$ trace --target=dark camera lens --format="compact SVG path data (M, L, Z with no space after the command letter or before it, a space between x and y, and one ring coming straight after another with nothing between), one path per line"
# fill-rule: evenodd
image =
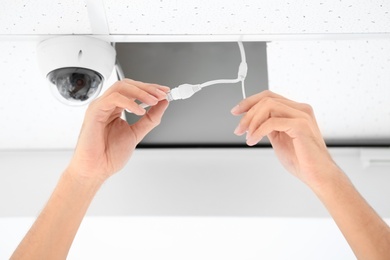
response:
M98 73L92 70L81 68L63 68L52 71L48 76L49 81L55 86L62 99L70 101L66 103L84 103L93 97L97 96L102 86L103 77Z
M82 87L85 86L85 80L81 78L77 78L75 81L75 85L78 87Z

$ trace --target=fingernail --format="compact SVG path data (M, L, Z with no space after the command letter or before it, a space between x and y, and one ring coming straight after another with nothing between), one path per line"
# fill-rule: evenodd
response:
M239 105L237 105L231 109L231 113L234 114L238 112L239 110Z
M234 134L238 135L242 135L243 134L241 128L241 127L239 124L234 131Z
M166 86L159 86L163 89L159 89L164 92L164 93L170 91L170 88Z
M140 114L143 115L146 113L146 110L143 108L140 109Z
M159 100L159 99L154 96L150 95L149 95L153 100L153 105L157 104Z
M255 144L256 144L256 140L253 139L251 135L247 134L246 141L247 145L251 146Z
M157 88L156 90L157 92L165 97L167 94L167 93L162 90Z
M234 134L238 135L236 134L238 134L239 126L237 126L234 131Z
M247 142L246 142L248 146L252 146L256 144L256 141L252 140L247 140Z
M252 146L253 146L260 142L263 137L262 137L255 139L250 136L249 136L246 142L247 142L247 145Z

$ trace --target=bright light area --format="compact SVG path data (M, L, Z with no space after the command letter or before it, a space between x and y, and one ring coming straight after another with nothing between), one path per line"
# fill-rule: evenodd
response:
M87 217L83 222L69 254L68 259L135 259L139 260L156 259L182 260L203 259L300 259L320 259L356 259L332 219L328 218L266 218L196 217ZM34 219L30 218L0 218L0 259L7 259L27 231Z

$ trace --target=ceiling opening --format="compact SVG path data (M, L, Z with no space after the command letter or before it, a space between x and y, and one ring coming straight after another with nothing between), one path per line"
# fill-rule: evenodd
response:
M185 83L200 84L210 80L225 79L237 79L238 68L241 61L239 48L236 42L200 42L196 43L116 43L117 56L123 70L125 77L139 80L145 82L156 83L173 88ZM239 118L232 116L230 111L243 97L240 83L234 84L222 84L206 87L188 99L171 102L160 125L144 138L140 146L230 146L245 145L245 137L238 137L232 133L239 122ZM248 67L248 72L245 82L246 96L252 95L268 88L266 42L245 42L244 45ZM135 114L126 113L128 123L133 123L139 119Z

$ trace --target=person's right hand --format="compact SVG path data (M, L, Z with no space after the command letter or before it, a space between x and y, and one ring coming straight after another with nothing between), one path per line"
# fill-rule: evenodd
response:
M168 105L166 98L166 93L170 90L168 87L136 81L128 79L125 79L117 82L104 93L103 95L92 102L87 109L83 124L74 155L68 168L84 179L95 179L103 181L124 167L124 166L131 156L136 146L144 137L148 133L159 124L164 112ZM121 118L122 112L126 109L131 111L137 115L142 116L137 122L131 125ZM137 104L136 99L152 107L147 111Z
M337 167L333 161L328 151L319 129L312 109L309 105L292 101L285 98L270 91L265 91L252 96L242 101L235 107L231 111L233 115L237 115L244 114L240 122L235 131L235 134L240 135L247 133L247 144L251 146L257 144L264 136L268 136L277 156L286 169L310 186L319 185L327 173L330 167Z

